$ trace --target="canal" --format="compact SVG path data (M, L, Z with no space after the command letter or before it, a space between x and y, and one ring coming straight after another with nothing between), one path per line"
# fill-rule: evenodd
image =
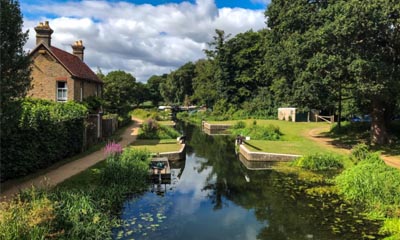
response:
M122 210L121 217L125 222L119 227L114 229L114 239L150 239L177 240L182 239L203 240L236 239L295 240L310 239L327 240L382 239L378 234L379 223L368 221L353 207L344 203L334 195L324 197L313 194L306 194L306 190L315 187L318 183L310 183L299 179L293 175L274 170L248 170L236 156L233 137L225 136L209 136L201 132L199 128L186 125L185 132L188 138L186 159L172 164L172 177L171 182L150 184L147 192L139 196L134 196L126 200Z

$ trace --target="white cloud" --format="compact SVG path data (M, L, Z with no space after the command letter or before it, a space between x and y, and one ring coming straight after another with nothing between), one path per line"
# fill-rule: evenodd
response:
M38 15L35 19L25 19L25 28L30 29L30 38L26 46L27 50L35 47L35 32L33 28L40 21L48 20L54 32L52 36L52 44L67 51L71 51L70 45L77 40L82 39L86 48L85 53L85 61L95 70L99 67L105 72L118 69L130 72L140 81L146 81L151 75L167 73L189 61L195 61L200 58L204 57L203 49L207 47L207 42L211 41L215 28L222 29L227 33L236 34L250 29L257 30L265 27L263 11L237 8L227 8L217 9L214 0L197 0L196 3L183 2L179 4L166 4L154 6L147 4L137 5L125 2L90 1L89 0L59 3L53 2L34 5L22 5L23 8L29 8L29 13ZM58 16L48 19L43 16Z

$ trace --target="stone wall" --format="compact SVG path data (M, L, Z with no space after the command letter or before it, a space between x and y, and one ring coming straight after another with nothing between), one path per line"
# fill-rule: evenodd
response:
M246 148L244 144L240 145L240 153L249 161L277 161L284 162L291 161L299 157L301 157L300 155L284 154L275 153L257 152L252 152Z
M226 130L230 128L233 125L229 124L211 124L207 122L203 121L202 124L202 129L205 133L210 135L217 134L226 134Z
M157 157L167 157L169 161L172 161L181 160L185 159L186 155L185 146L186 146L185 144L181 144L181 149L179 151L175 152L166 152L155 154L153 154Z

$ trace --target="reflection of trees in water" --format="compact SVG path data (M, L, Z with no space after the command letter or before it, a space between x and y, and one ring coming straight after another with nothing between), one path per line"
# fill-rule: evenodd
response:
M214 205L214 211L228 205L230 200L246 209L254 209L257 220L267 224L258 234L258 239L295 239L299 240L306 239L362 239L363 232L369 234L377 232L377 227L370 224L356 222L353 217L358 215L347 206L340 202L337 197L325 198L318 197L314 199L305 197L304 189L311 187L308 183L282 173L271 170L265 171L251 171L246 169L234 154L234 138L225 136L208 136L196 128L189 143L195 150L197 155L208 160L200 162L197 171L201 172L206 169L213 168L206 180L204 190L210 192L209 197ZM332 234L332 230L338 231L337 235ZM246 181L245 175L249 178L250 182Z

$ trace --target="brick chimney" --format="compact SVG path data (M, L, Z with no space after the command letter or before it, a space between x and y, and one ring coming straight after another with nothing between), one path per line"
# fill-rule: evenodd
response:
M84 52L85 46L84 48L82 40L78 40L80 41L77 41L71 46L73 50L73 54L81 59L82 62L84 59Z
M40 22L39 25L34 28L36 32L36 45L40 44L42 41L47 47L51 47L51 35L53 32L54 31L50 28L48 20L44 22L46 23Z

